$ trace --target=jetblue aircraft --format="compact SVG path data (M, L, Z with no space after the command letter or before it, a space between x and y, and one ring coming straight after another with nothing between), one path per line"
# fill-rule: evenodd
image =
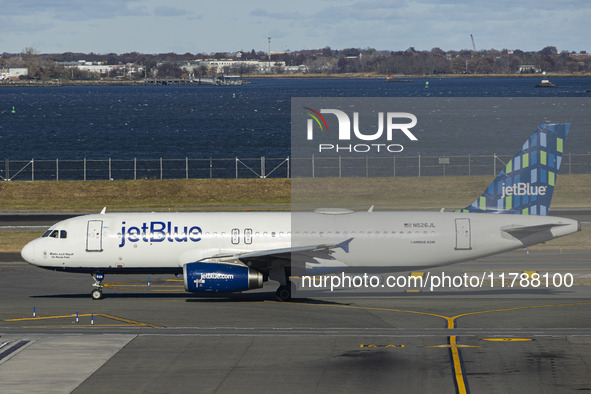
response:
M466 208L455 212L394 212L334 210L327 209L301 213L276 212L142 213L105 213L76 217L56 223L43 236L28 243L21 252L25 261L42 268L67 272L90 273L94 279L92 299L102 299L104 274L183 274L185 289L190 292L234 292L260 288L269 279L280 282L276 297L281 300L291 299L291 263L298 262L313 271L395 272L445 265L475 259L532 245L576 232L581 228L576 220L547 216L568 130L569 124L543 124L537 129L480 197ZM305 223L306 231L297 226L292 229L292 220Z

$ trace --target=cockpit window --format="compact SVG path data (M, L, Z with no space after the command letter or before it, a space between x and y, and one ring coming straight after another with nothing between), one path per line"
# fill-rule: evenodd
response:
M58 239L59 238L63 239L67 238L67 231L65 230L48 230L41 236L44 237L49 237Z

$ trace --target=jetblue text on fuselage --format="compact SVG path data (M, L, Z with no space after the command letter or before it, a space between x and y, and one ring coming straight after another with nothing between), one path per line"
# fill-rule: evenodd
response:
M336 109L321 109L320 114L332 114L336 116L338 123L338 141L351 141L353 138L362 141L374 142L374 143L344 144L321 143L318 147L320 152L331 151L336 153L343 152L359 153L376 152L386 152L395 153L400 152L404 149L401 144L389 143L393 139L395 131L401 131L410 141L418 141L416 137L409 129L413 127L417 124L417 119L414 114L403 112L378 112L378 127L376 132L366 134L361 131L359 125L359 112L353 112L353 127L351 127L351 121L348 115L343 111ZM314 136L313 128L314 124L313 119L308 119L307 128L307 140L313 140ZM395 120L400 120L405 119L411 121L404 123L395 123ZM379 140L384 141L384 136L387 143L375 143ZM386 123L385 132L384 131L384 123Z
M170 221L167 222L154 221L150 222L145 222L138 226L126 226L126 222L122 222L121 235L121 242L118 247L123 247L128 239L129 242L181 242L197 242L201 240L202 232L200 226L176 226Z

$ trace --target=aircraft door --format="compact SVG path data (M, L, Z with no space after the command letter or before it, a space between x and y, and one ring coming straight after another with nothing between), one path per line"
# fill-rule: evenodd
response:
M102 238L103 220L89 220L87 226L87 233L86 252L102 252Z
M471 234L470 219L467 218L455 219L456 233L456 245L455 250L471 250Z

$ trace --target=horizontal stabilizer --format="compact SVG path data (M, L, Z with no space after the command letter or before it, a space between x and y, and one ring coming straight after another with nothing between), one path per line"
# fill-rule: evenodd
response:
M553 223L549 224L546 224L530 226L524 226L504 228L501 230L512 235L517 238L521 238L529 236L538 233L549 231L553 228L568 225L563 223L558 223L554 224Z

